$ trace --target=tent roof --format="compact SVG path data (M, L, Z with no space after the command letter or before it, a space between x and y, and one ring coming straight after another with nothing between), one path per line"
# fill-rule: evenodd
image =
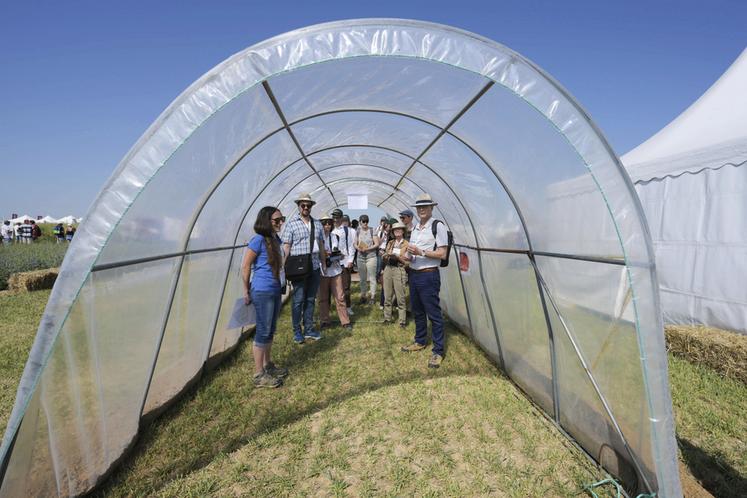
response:
M694 172L700 169L718 167L728 162L741 162L747 159L747 75L747 49L746 48L723 75L694 103L664 128L621 158L634 181L647 180L659 176L689 171Z

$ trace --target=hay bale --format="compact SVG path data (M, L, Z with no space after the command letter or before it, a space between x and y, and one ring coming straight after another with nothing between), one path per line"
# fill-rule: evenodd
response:
M696 364L704 365L726 377L738 380L747 384L747 336L714 328L702 326L691 326L667 325L665 329L668 350L673 354Z
M27 292L45 289L51 289L59 273L59 268L46 269L28 272L16 273L11 275L8 279L8 290L12 292Z

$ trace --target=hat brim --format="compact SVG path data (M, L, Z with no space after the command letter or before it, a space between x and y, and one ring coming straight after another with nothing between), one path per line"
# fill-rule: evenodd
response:
M297 205L301 203L302 202L309 202L313 205L312 206L316 204L316 201L315 201L308 199L298 199L294 201Z
M439 204L436 202L431 202L427 203L414 204L411 206L415 208L419 207L436 206Z

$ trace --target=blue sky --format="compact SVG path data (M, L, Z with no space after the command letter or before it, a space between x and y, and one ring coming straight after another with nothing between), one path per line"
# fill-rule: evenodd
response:
M747 2L734 0L637 2L587 1L458 1L300 2L286 1L264 2L234 1L22 2L5 0L0 6L0 176L3 187L0 197L0 217L18 214L83 215L121 158L163 109L194 80L232 54L276 34L320 22L361 17L397 17L427 20L456 26L496 40L537 63L567 88L589 112L619 154L625 153L667 124L707 89L747 45L744 23L747 18Z

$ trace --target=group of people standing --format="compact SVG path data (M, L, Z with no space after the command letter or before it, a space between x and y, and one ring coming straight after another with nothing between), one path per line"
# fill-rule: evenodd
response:
M438 369L444 357L444 326L439 297L441 261L447 258L448 238L444 223L435 224L432 215L435 203L428 194L419 196L414 206L420 223L413 223L414 213L409 208L401 212L399 222L384 217L378 229L371 229L367 215L362 215L356 228L351 227L351 219L338 208L316 220L310 214L315 203L307 193L294 200L299 209L288 220L276 207L266 206L259 211L254 227L255 236L250 240L241 267L246 305L254 303L257 320L253 350L255 365L254 385L258 387L279 387L288 373L287 369L276 366L271 359L271 348L287 280L291 285L292 318L294 341L298 344L322 339L321 330L330 325L330 300L334 301L342 329L352 330L351 276L356 259L360 278L361 304L376 303L377 275L382 274L384 325L392 324L393 305L396 300L399 326L406 327L407 289L416 329L413 342L401 348L404 353L425 350L427 343L427 321L431 320L433 349L427 366ZM315 328L314 309L318 298L320 326Z
M33 220L26 219L23 223L19 222L12 224L10 220L5 220L0 227L0 243L5 244L17 243L28 244L35 242L42 237L42 231L40 226ZM75 234L76 229L72 224L68 224L66 229L60 222L52 229L57 243L70 242Z

